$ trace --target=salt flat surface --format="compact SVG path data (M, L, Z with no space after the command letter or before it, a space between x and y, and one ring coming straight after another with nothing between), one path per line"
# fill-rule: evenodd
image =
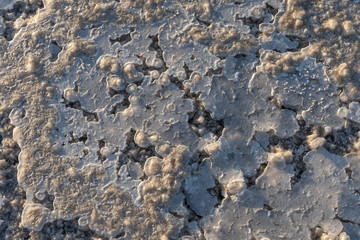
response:
M331 240L360 239L359 185L360 177L360 4L356 1L317 0L210 0L181 1L165 0L2 0L0 7L0 239L150 239L215 240L219 239L242 240L312 239Z

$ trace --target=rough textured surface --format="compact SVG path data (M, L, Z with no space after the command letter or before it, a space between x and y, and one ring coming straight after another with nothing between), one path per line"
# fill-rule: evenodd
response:
M198 0L194 1L150 0L2 0L0 7L0 239L197 239L201 240L226 239L262 240L269 239L360 239L359 185L360 181L360 3L354 0L236 0Z

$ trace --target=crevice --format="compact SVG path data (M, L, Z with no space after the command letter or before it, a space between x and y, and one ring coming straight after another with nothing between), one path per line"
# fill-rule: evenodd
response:
M283 149L291 149L294 155L291 163L294 167L294 175L291 179L291 184L294 185L300 181L302 174L307 170L306 165L303 159L310 150L307 144L307 136L311 135L313 127L311 126L306 126L306 122L303 120L298 120L299 129L292 137L286 138L281 138L275 135L273 130L268 132L269 136L269 148L277 147L281 147Z
M80 137L76 137L73 135L73 131L71 131L70 134L71 140L67 142L70 144L81 142L83 142L85 144L88 138L88 137L87 133L83 134L84 135Z
M346 128L344 127L329 134L325 137L326 141L327 141L324 146L326 150L333 154L341 156L347 155L346 154L354 151L353 146L356 141L357 141L358 137L358 133L360 130L360 124L354 123L356 122L349 121L348 124L349 124Z
M120 112L126 109L130 106L130 103L128 99L127 98L123 98L125 99L119 103L117 103L111 107L110 114L115 115L116 115L117 112Z
M183 204L186 209L188 209L189 213L186 217L186 219L185 223L187 224L191 222L197 222L197 224L201 232L201 240L206 240L204 236L204 231L201 227L199 223L200 221L203 217L199 215L192 209L188 203L187 198L185 197L184 200ZM179 238L186 235L192 235L192 231L188 229L189 228L185 225L181 230L180 235L178 236ZM183 189L182 188L182 192L184 196L187 196L186 195Z
M222 135L222 132L224 128L224 121L223 119L219 119L217 120L212 118L211 113L207 110L205 109L204 105L199 99L199 94L194 94L188 93L184 96L191 99L192 99L194 107L194 111L188 113L189 118L188 119L188 123L190 127L199 137L203 136L209 132L213 134L218 138Z
M263 207L264 210L271 211L274 209L273 207L267 204L264 204Z
M86 117L87 121L93 121L97 122L99 121L97 113L95 113L89 112L83 109L82 108L83 116Z
M87 156L89 154L89 150L86 148L84 148L83 151L84 156Z
M121 94L125 96L125 98L128 98L130 94L125 90L116 90L112 88L109 88L108 93L110 97L114 97L116 95Z
M183 84L181 83L184 82L178 79L178 78L171 75L169 76L169 80L173 83L181 90L185 91L184 88Z
M131 34L134 30L135 29L131 29L131 32L127 34L124 34L119 37L115 38L109 38L109 40L111 44L112 45L116 43L117 42L121 44L121 45L125 45L126 44L132 40L131 35Z
M248 56L246 54L238 53L240 54L235 54L234 57L236 59L245 58Z
M188 222L190 222L194 221L199 222L203 217L197 214L191 207L188 202L186 197L184 199L184 207L188 209L189 211L189 215L188 213L187 218ZM186 196L186 195L183 189L182 191L183 195Z
M260 33L261 34L259 30L259 25L264 22L264 17L263 17L260 19L255 19L251 17L247 18L243 18L243 17L236 16L237 21L238 20L242 20L244 24L248 26L250 29L250 33L256 37L259 37Z
M214 76L221 76L222 74L223 69L224 68L220 67L216 69L215 70L211 68L205 73L205 76L213 77Z
M125 236L125 232L123 231L122 231L113 237L116 238L114 239L124 237Z
M185 71L186 75L186 79L190 79L190 77L193 72L184 61L184 66L183 67Z
M263 20L261 19L255 19L251 17L247 18L238 18L244 22L244 24L245 24L251 27L255 26L259 27L257 26L263 22Z
M154 96L160 99L164 98L163 97L162 94L160 90L159 90L155 92Z
M97 113L93 113L86 110L82 108L80 103L79 101L71 102L70 102L63 97L65 96L62 96L62 100L64 101L60 102L66 105L64 106L82 111L83 115L86 119L88 121L93 121L98 122L99 120Z
M308 153L306 152L304 152L304 153L300 155L294 166L294 171L295 173L293 177L291 177L291 184L292 186L296 184L301 180L302 176L302 175L307 169L305 162L303 160L304 156Z
M196 152L190 160L189 163L190 166L194 164L195 163L197 163L199 166L204 160L205 159L210 157L210 155L203 150L201 151L196 151Z
M159 35L157 34L155 35L150 35L149 37L152 41L150 45L149 46L149 50L157 52L157 57L164 61L165 64L165 62L163 58L163 50L161 48L159 44Z
M150 146L145 148L141 147L140 147L135 143L134 138L136 131L132 129L127 133L126 134L127 136L126 145L125 149L121 151L121 153L118 159L118 165L117 172L121 167L121 166L125 165L130 161L139 163L143 169L146 160L151 157L154 156L161 158L156 152L155 150L155 146L151 145Z
M150 105L148 104L145 106L146 110L151 111L153 110L153 107Z
M286 36L289 40L293 42L297 42L298 44L298 46L296 48L292 49L286 49L287 52L297 52L306 47L309 46L310 42L309 40L306 40L300 37L292 35L286 35Z
M261 176L268 164L267 162L265 163L260 164L259 168L256 169L256 174L252 176L248 177L245 177L247 185L247 189L248 188L254 185L255 185L256 181L259 176Z
M262 48L258 48L255 53L255 57L258 59L260 58L260 49ZM261 64L260 63L260 62L259 60L257 65Z
M280 107L280 109L284 110L288 110L294 112L296 114L297 109L295 108L287 107L281 104Z
M103 147L104 149L105 145L105 141L103 140L99 140L98 142L98 146L99 150L97 152L98 159L100 162L104 162L106 160L106 156L102 155L101 151Z
M336 214L334 219L336 219L342 222L343 223L350 223L355 225L360 226L360 223L355 222L347 219L341 218L343 217L338 216L338 214Z
M211 24L211 22L207 22L202 20L197 17L196 20L203 25L206 25L204 26L209 27Z
M129 96L131 95L125 90L117 91L111 88L110 88L108 92L111 97L116 96L114 95L121 94L123 97L123 99L119 102L113 105L110 110L109 113L113 115L116 115L117 112L120 112L128 108L130 105Z
M352 177L353 171L349 168L345 168L345 171L348 176L349 179L354 179Z
M169 213L173 215L175 217L179 219L183 219L185 217L173 211L169 210Z
M276 16L277 12L278 14L278 9L277 9L273 7L267 3L265 3L266 9L267 12L274 16Z
M214 208L215 206L215 208L221 205L224 198L223 193L222 195L223 190L222 186L218 180L216 178L215 181L215 187L207 189L207 190L209 194L215 197L217 197L217 201L219 201L215 204Z
M164 59L163 54L163 50L160 45L159 42L159 34L155 34L157 35L150 35L148 36L152 41L150 45L149 46L149 50L151 51L155 51L156 53L156 57L162 61L163 62L163 66L161 68L149 67L147 69L147 74L151 74L148 72L152 70L156 70L159 72L159 76L169 68L166 66L166 62ZM144 59L143 61L143 65L146 66Z

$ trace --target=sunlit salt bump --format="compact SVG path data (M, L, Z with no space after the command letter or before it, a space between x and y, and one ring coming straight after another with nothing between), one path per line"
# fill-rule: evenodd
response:
M246 186L245 182L237 180L229 182L226 186L227 189L229 194L231 195L235 195L241 193L242 191L242 190L246 188Z
M137 131L134 136L134 140L137 145L143 148L148 148L146 147L150 146L150 142L147 135L144 131Z
M147 159L144 166L144 171L147 176L154 176L158 174L161 174L162 166L162 160L160 158L156 157L151 157Z
M109 76L111 77L107 78L107 85L108 87L117 91L120 91L125 89L126 88L126 84L124 80L121 78L117 76Z
M40 204L32 203L34 204L26 204L22 213L21 222L22 226L26 228L31 229L35 231L40 231L48 220L50 220L51 216L51 213L49 209Z
M67 89L65 89L64 92L64 97L67 101L72 102L74 102L78 100L78 96L76 92L73 89L69 88Z

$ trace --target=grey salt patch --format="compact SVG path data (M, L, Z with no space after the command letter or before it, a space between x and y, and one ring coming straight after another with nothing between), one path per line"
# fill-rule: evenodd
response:
M343 222L344 227L344 231L347 233L351 240L352 239L359 239L360 237L360 226L358 224L354 224L349 222L345 222L344 224Z
M4 22L3 17L0 16L0 35L3 35L5 31L6 27L6 26Z
M203 76L210 68L217 69L216 63L220 59L210 53L206 46L198 45L190 42L186 44L180 44L178 40L179 35L178 30L186 28L190 23L188 20L180 16L178 16L169 20L169 22L160 27L159 43L164 51L163 55L167 66L169 69L169 75L178 76L185 73L185 70L183 69L184 61L188 65L190 69L197 72ZM196 56L197 59L191 60L191 55Z
M211 196L207 190L208 189L215 187L215 183L214 179L210 173L210 167L208 161L204 160L197 171L190 177L185 180L185 195L190 206L197 214L201 216L205 216L209 214L213 210L217 200L216 196Z
M0 9L8 10L12 9L14 4L18 2L21 2L21 0L2 0L0 3Z
M262 48L268 50L276 50L282 52L286 52L287 50L294 49L298 46L298 43L290 40L286 37L282 35L277 33L274 33L270 35L272 36L263 36L259 37L259 41Z

